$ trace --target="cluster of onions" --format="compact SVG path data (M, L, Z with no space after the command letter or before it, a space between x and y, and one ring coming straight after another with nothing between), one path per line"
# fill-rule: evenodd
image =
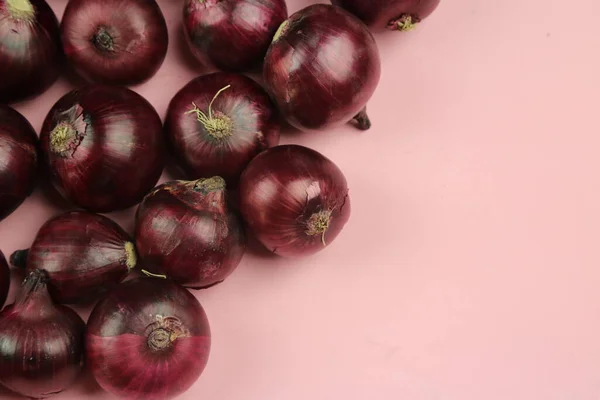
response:
M16 300L0 312L0 385L30 398L44 398L68 388L81 371L84 358L99 385L112 394L127 398L166 400L187 390L197 380L207 364L212 336L204 308L186 288L206 288L222 282L238 267L247 246L244 224L269 251L285 257L307 256L323 250L336 239L351 215L348 181L335 163L316 151L297 145L278 146L282 117L297 129L318 131L354 120L363 131L372 126L365 109L379 82L381 66L377 46L369 29L409 30L435 10L440 0L332 0L333 5L313 4L288 17L285 0L186 0L183 5L183 28L192 54L200 61L225 71L197 77L182 88L170 102L164 128L154 107L137 93L118 85L134 85L153 77L164 61L169 41L165 19L155 0L69 0L60 27L53 11L44 0L0 0L0 103L18 101L41 93L57 78L64 57L89 84L66 94L50 109L38 138L27 120L11 107L0 105L0 221L13 212L33 191L39 165L45 169L57 190L68 200L85 211L68 211L49 219L39 230L30 249L13 252L9 261L27 274ZM163 169L165 143L189 180L174 180L155 187ZM134 239L103 213L137 206ZM88 302L101 296L86 325L74 311L60 304ZM8 264L0 251L0 309L7 300L10 278ZM262 66L265 87L238 73ZM237 190L240 216L229 206L227 188ZM148 276L123 282L135 267Z
M32 192L36 183L38 163L38 137L29 122L19 113L8 106L0 105L0 157L2 161L0 165L0 221L5 218L15 210Z
M334 5L341 6L361 19L367 26L373 30L378 31L386 29L401 31L405 31L412 30L420 22L427 17L438 7L440 0L330 0Z

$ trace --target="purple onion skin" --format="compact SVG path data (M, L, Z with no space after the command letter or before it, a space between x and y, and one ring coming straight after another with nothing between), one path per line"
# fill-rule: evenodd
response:
M272 39L279 26L287 17L287 7L284 0L186 0L184 7L184 25L186 38L193 55L204 65L212 65L221 70L232 72L240 72L249 70L260 65L266 53Z
M126 278L130 270L135 267L137 260L133 241L123 229L110 219L101 215L82 211L70 211L48 220L40 229L31 247L27 252L26 267L28 272L40 269L45 270L49 276L49 291L53 299L59 303L80 303L95 297L111 289ZM14 260L19 253L15 253L10 259Z
M306 147L295 145L284 145L271 148L257 156L243 173L240 182L240 210L245 221L258 240L268 249L279 256L296 257L311 255L323 249L334 241L350 217L351 210L347 184L344 175L334 163L319 153Z
M417 24L430 15L440 5L440 0L331 0L332 4L342 7L356 16L364 22L370 28L374 31L382 31L386 29L400 31L406 31L412 29Z
M79 206L93 212L109 212L130 207L140 202L146 193L152 189L160 177L164 164L162 124L160 118L150 103L136 93L123 87L96 85L91 85L68 93L59 100L50 111L44 122L40 136L42 152L46 166L51 173L55 187L68 199Z
M211 337L208 320L200 303L186 290L171 281L153 278L139 278L124 283L96 305L88 321L86 340L87 361L89 368L99 385L109 393L128 399L166 400L184 392L198 379L205 367L209 357Z
M0 103L10 103L23 100L37 95L43 92L54 83L60 73L64 57L61 49L59 28L56 16L45 0L0 0ZM19 2L25 7L17 7Z
M61 32L65 54L78 73L90 82L119 85L133 85L146 81L158 71L166 56L168 44L168 33L165 19L157 3L153 0L69 0L61 24Z
M0 310L1 310L7 298L9 290L10 284L10 273L6 259L0 250Z
M236 215L228 210L226 197L224 180L218 176L194 181L172 181L159 186L146 197L139 207L136 216L136 246L141 262L145 269L156 275L164 275L184 286L192 288L204 288L220 282L230 275L240 262L246 247L246 238L242 223Z
M262 151L279 143L280 124L278 114L272 101L261 86L249 78L242 75L221 72L202 76L191 81L177 93L170 103L165 124L165 132L176 159L189 179L216 176L223 177L230 188L236 185L240 175L252 158ZM209 115L209 106L214 97L211 108L212 118L207 121L198 113L193 113L194 109L202 111L205 117Z
M37 270L29 274L23 283L22 290L15 303L6 307L0 314L0 385L5 387L23 396L33 398L44 398L62 391L75 381L83 367L85 322L74 311L67 307L53 304L47 290L45 272Z
M6 105L0 105L0 152L1 156L0 169L0 220L4 219L14 211L33 191L36 183L38 168L38 153L39 145L37 136L31 125L20 113Z
M282 24L274 38L265 58L263 73L267 90L276 101L280 111L290 124L302 130L321 130L347 122L357 117L361 129L367 129L371 126L366 115L361 114L376 88L380 78L380 57L374 38L363 23L343 9L329 5L316 4L298 11Z

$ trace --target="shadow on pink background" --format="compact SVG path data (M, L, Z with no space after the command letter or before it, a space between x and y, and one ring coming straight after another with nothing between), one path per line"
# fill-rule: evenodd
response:
M382 83L368 106L374 126L369 132L360 132L349 126L318 134L288 133L281 142L305 144L323 153L341 166L349 182L354 212L346 229L328 250L305 260L283 260L254 248L227 282L196 294L208 313L213 333L211 360L201 379L180 399L243 400L596 400L600 399L600 128L599 107L600 36L597 28L600 3L589 0L580 0L574 8L559 0L510 2L471 0L443 0L440 8L413 33L377 35L383 62ZM151 82L135 88L164 116L169 100L185 83L203 71L191 62L180 40L181 1L158 0L170 26L171 42L166 63ZM42 222L61 210L38 191L0 226L0 246L5 255L29 245ZM64 78L41 97L17 106L38 130L48 110L72 85ZM54 399L109 399L88 375L74 387ZM112 216L131 231L134 210ZM288 0L292 12L315 1ZM67 1L49 0L59 17ZM0 398L13 399L8 393L0 391Z

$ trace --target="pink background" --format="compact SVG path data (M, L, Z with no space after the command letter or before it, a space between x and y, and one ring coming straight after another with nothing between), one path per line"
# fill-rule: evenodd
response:
M599 110L600 66L599 2L592 0L579 0L576 5L562 0L530 0L515 2L492 0L443 0L439 9L413 33L377 35L383 62L383 81L369 105L374 127L366 134L347 126L321 134L285 134L281 142L304 144L324 153L342 168L350 184L354 212L347 227L332 246L315 257L295 261L271 257L257 249L248 252L237 271L223 284L197 293L211 320L214 342L210 362L201 379L180 399L243 400L368 399L401 400L596 400L600 398L600 134ZM151 82L135 88L163 114L172 95L200 71L186 56L180 38L180 1L159 1L170 26L171 42L166 63ZM5 254L29 245L42 222L59 211L38 192L0 225L0 245ZM71 86L63 79L40 98L17 106L38 130L48 109ZM55 399L110 398L88 377ZM114 216L130 230L134 210ZM288 0L292 12L315 1ZM66 0L50 0L58 15L62 14Z

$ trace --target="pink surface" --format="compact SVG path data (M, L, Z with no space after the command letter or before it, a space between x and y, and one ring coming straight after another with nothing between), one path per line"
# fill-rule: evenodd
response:
M257 250L249 252L236 272L222 285L196 293L208 313L214 336L211 358L203 376L181 399L241 400L371 399L376 400L566 400L597 400L600 396L600 189L598 97L600 63L599 2L581 0L573 10L560 0L497 1L445 0L437 11L414 33L378 35L383 64L382 83L369 105L374 126L367 134L346 126L323 134L286 134L282 143L301 143L324 153L338 164L346 174L351 190L354 215L334 245L315 257L293 261L268 256ZM170 25L171 41L167 61L152 81L135 89L153 103L163 116L171 96L200 71L186 58L179 31L181 1L159 1ZM58 211L38 192L0 225L0 246L5 254L29 245L41 223ZM47 110L70 86L64 79L37 100L17 106L38 130ZM109 399L89 377L56 399ZM315 2L304 0L289 0L290 12ZM116 216L130 230L133 210ZM57 13L62 15L66 0L50 0ZM13 398L2 391L0 398Z

